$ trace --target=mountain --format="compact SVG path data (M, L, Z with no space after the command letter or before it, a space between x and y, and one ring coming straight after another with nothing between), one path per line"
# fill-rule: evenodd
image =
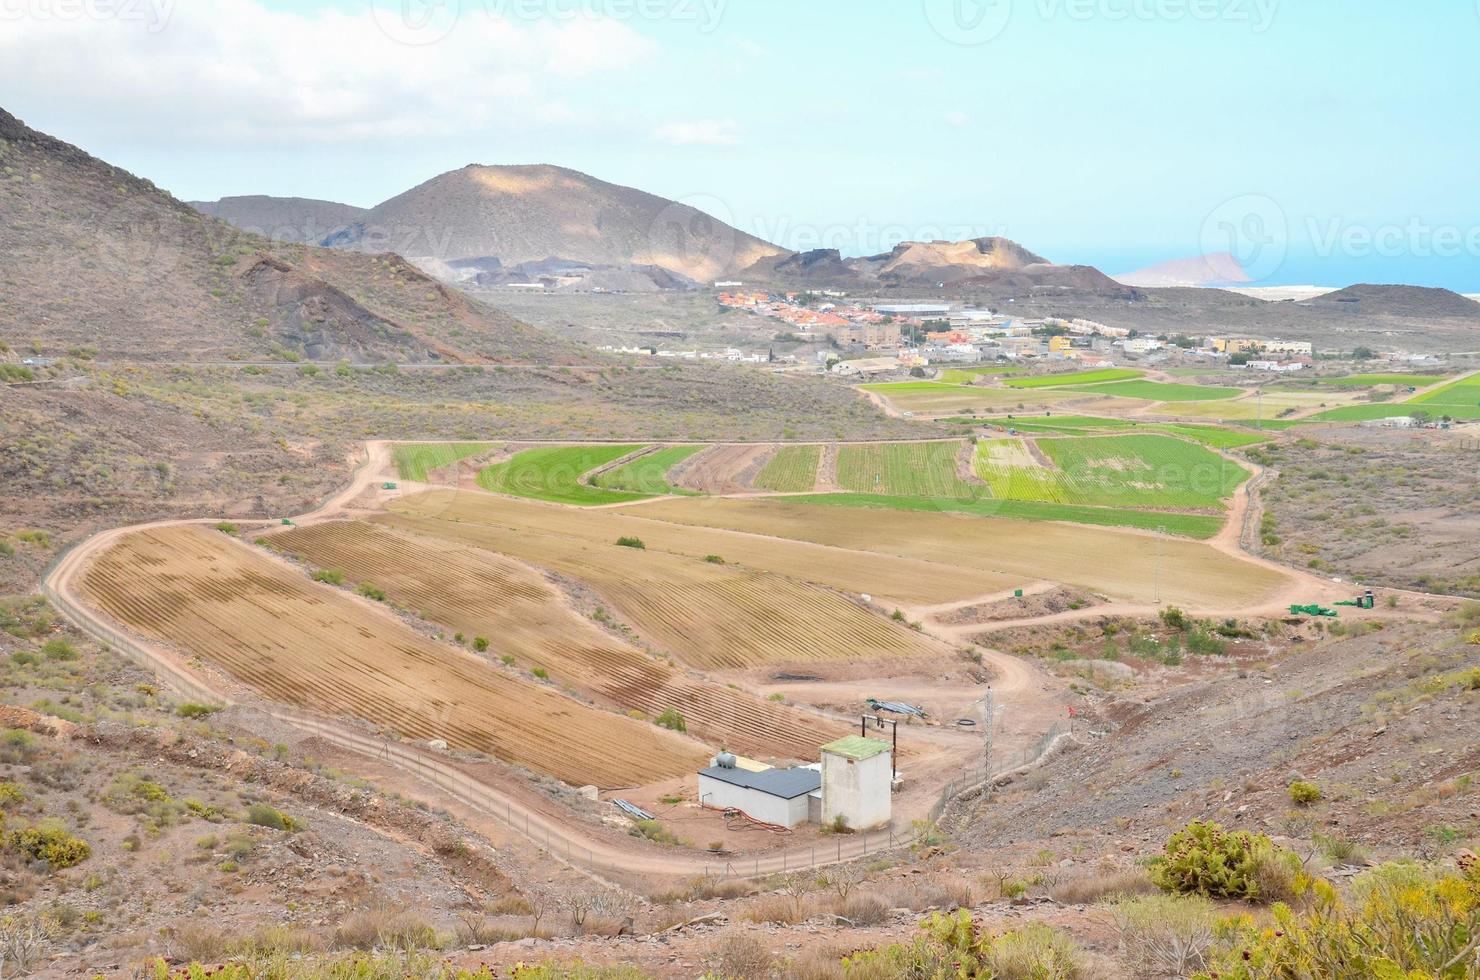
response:
M280 359L288 355L317 360L436 362L559 361L577 358L576 348L443 286L394 255L370 256L275 242L204 215L142 179L29 127L0 109L0 165L17 177L0 183L1 338L32 343L45 355L88 349L104 359L178 361Z
M1244 285L1252 281L1235 257L1228 251L1163 262L1137 271L1114 276L1116 281L1132 286L1146 288L1196 287L1219 287Z
M1403 317L1444 317L1480 319L1480 303L1448 289L1402 285L1357 284L1310 299L1302 300L1299 305L1319 309L1348 311L1354 313Z
M395 251L415 261L431 260L444 263L496 258L504 268L554 259L606 268L654 266L698 283L724 277L766 258L788 254L785 250L740 231L693 207L628 187L608 183L576 171L548 165L512 166L471 165L432 179L371 209L343 233L324 240L326 244L365 251Z
M276 241L318 245L327 238L342 233L365 215L366 209L335 202L293 197L284 198L259 195L226 197L214 202L192 201L188 203L201 213L222 219L234 227L251 231Z

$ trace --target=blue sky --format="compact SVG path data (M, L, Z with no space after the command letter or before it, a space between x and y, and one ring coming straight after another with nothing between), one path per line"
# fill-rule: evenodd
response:
M1266 283L1407 281L1480 292L1480 184L1474 177L1480 141L1480 5L1472 0L994 0L624 0L442 0L426 31L398 16L403 1L414 17L425 0L381 0L377 19L366 0L136 0L155 20L26 24L0 35L0 85L11 111L187 198L253 193L323 197L367 206L464 163L553 162L689 202L784 245L875 252L903 238L1005 235L1058 262L1091 262L1114 274L1164 259L1230 248Z

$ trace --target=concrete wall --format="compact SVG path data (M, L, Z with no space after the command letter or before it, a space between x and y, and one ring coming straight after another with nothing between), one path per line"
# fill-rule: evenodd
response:
M698 778L700 801L707 806L739 809L758 820L791 828L806 822L808 817L807 794L802 795L792 800L785 800L759 791L733 785L700 774Z
M886 752L866 760L857 761L825 751L822 757L822 822L827 825L841 815L849 827L859 830L869 829L889 823L892 818L892 769L891 754Z

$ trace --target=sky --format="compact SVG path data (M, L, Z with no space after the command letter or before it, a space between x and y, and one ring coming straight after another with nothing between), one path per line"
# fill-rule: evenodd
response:
M1480 0L600 0L0 0L0 105L26 121L192 200L253 193L321 198L369 206L465 163L555 163L683 201L788 248L833 247L853 256L885 250L901 240L1006 236L1055 261L1091 263L1114 275L1165 260L1230 250L1261 285L1408 282L1480 293Z

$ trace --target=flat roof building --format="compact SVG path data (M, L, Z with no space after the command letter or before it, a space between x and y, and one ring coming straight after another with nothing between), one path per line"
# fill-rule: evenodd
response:
M791 828L809 820L809 796L821 789L822 775L817 769L801 768L752 771L737 767L734 757L722 753L714 765L698 773L699 798L702 805L724 809L739 809L755 820Z

